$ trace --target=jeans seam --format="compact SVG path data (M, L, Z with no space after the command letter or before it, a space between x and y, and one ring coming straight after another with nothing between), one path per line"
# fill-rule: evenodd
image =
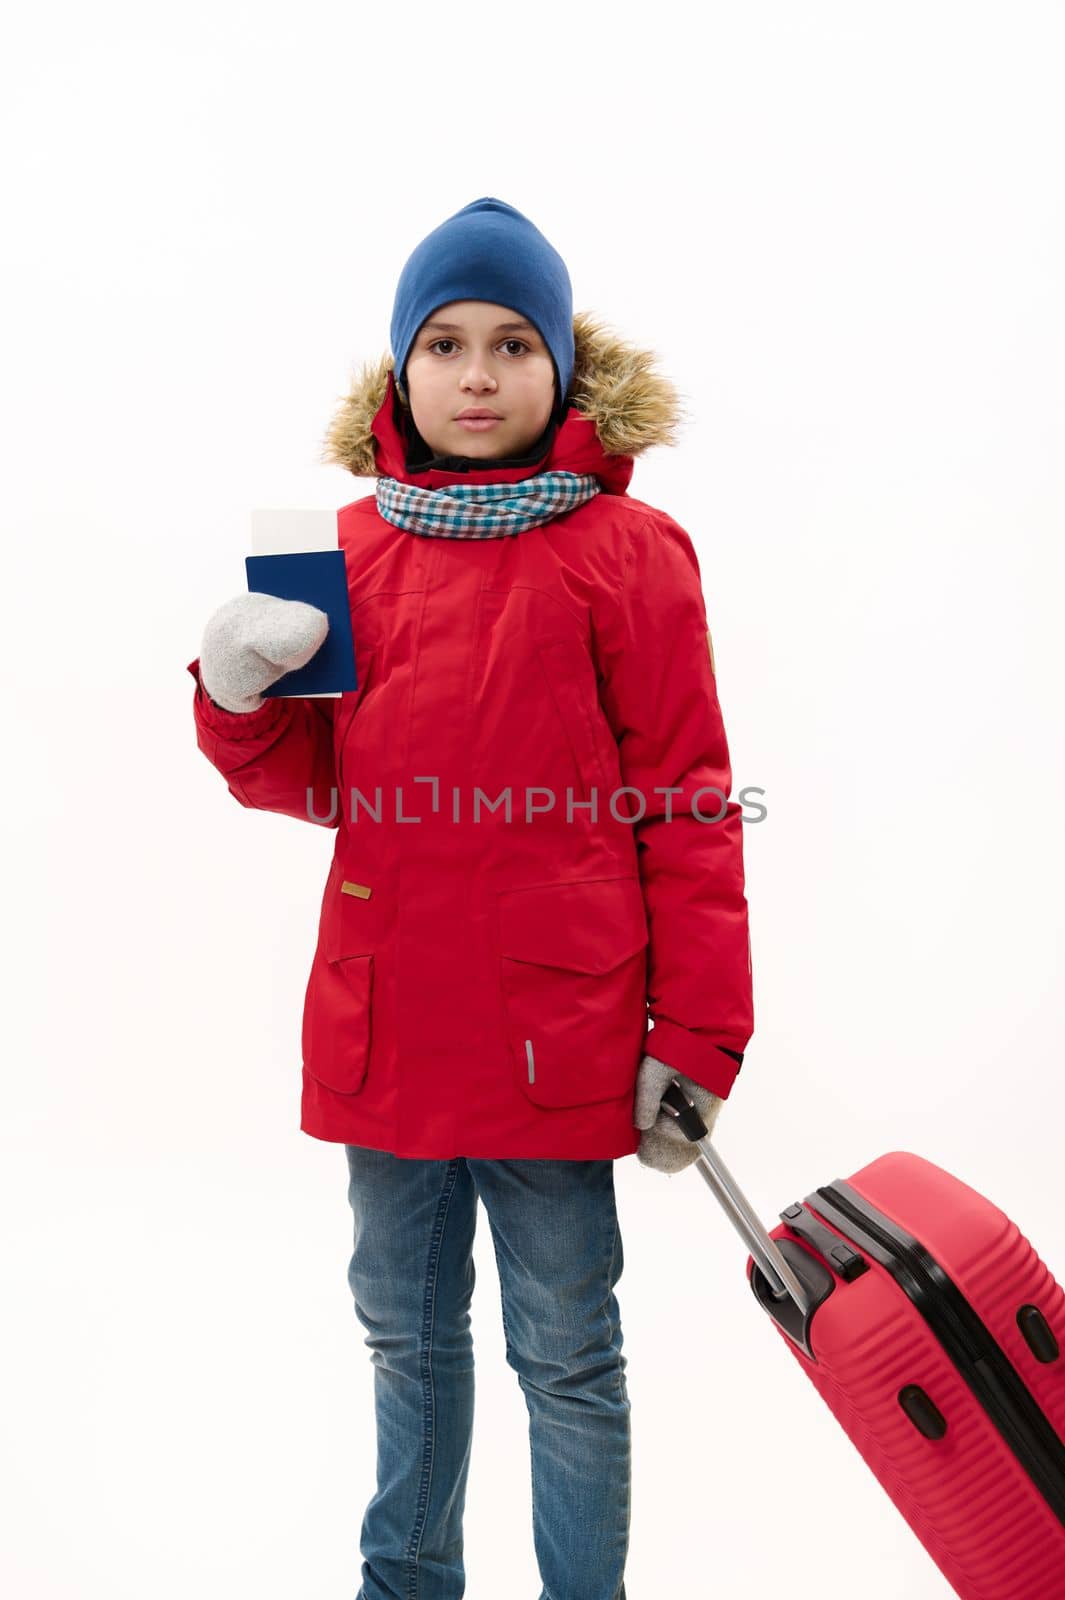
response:
M604 1299L603 1307L607 1328L607 1347L613 1351L613 1330L611 1324L609 1309L610 1298L615 1293L613 1281L617 1262L618 1241L620 1230L620 1220L617 1213L615 1196L613 1207L613 1236L608 1271L607 1294ZM624 1408L629 1408L629 1400L624 1385L623 1358L622 1350L618 1348L615 1353L614 1389L617 1402ZM626 1525L631 1528L632 1496L631 1464L625 1483L624 1515ZM619 1587L613 1600L624 1600L625 1586L623 1573ZM611 1171L611 1182L613 1185L613 1171Z
M426 1520L435 1452L435 1396L432 1374L432 1340L435 1327L435 1308L441 1238L458 1173L459 1158L449 1161L431 1235L426 1270L426 1280L421 1337L420 1366L423 1397L423 1456L415 1519L406 1554L408 1566L408 1600L418 1600L418 1558Z
M506 1313L506 1299L504 1283L504 1275L494 1225L489 1217L490 1228L500 1287L501 1316L504 1334L505 1349L508 1359L514 1355L514 1348L511 1342Z
M622 1349L616 1351L617 1359L615 1374L615 1389L620 1405L631 1412L631 1407L624 1380L624 1361ZM624 1514L626 1526L631 1529L632 1507L632 1476L630 1455L630 1466L625 1482ZM617 1214L615 1198L614 1209L614 1236L611 1255L610 1277L614 1276L620 1228L620 1220ZM616 1596L616 1600L624 1600L625 1594L624 1573ZM611 1293L615 1293L612 1286Z
M506 1303L505 1276L494 1225L489 1221L500 1288L500 1300L505 1349L508 1360L516 1372L520 1389L525 1390L525 1379L518 1365L515 1348L512 1343L506 1313ZM536 1470L536 1453L533 1447L530 1431L529 1447L531 1503L530 1507L533 1523L535 1528L538 1500L538 1490ZM551 1600L545 1583L540 1600Z
M617 1359L615 1370L615 1389L617 1397L625 1405L629 1401L624 1386L624 1378L622 1360L622 1352L620 1348L616 1352ZM613 1279L616 1262L619 1228L619 1221L615 1208L613 1235L609 1273ZM609 1308L609 1299L615 1292L613 1284L610 1284L608 1298L603 1304L607 1322L607 1346L613 1349L613 1331L610 1321Z

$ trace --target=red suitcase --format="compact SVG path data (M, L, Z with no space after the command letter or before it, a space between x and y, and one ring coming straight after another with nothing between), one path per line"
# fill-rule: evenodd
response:
M913 1153L892 1151L788 1207L768 1234L712 1145L694 1103L674 1079L662 1101L699 1152L695 1163L751 1251L746 1267L750 1286L792 1353L954 1590L966 1600L1065 1600L1065 1292L1016 1225L995 1204L948 1172Z

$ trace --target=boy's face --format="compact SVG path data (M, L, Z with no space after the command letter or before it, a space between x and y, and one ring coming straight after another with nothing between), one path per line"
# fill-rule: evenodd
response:
M450 303L434 311L421 327L410 349L406 369L406 387L411 412L417 430L436 455L454 454L490 459L521 455L535 443L547 425L556 398L552 357L538 330L515 310L485 301L467 300ZM463 411L488 410L499 420L469 424L458 419Z

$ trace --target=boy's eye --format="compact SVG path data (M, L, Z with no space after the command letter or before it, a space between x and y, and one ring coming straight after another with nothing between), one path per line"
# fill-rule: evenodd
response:
M455 341L446 335L430 342L428 349L433 350L442 345L454 345ZM517 345L523 349L529 348L525 342L515 337L511 337L503 341L503 345Z

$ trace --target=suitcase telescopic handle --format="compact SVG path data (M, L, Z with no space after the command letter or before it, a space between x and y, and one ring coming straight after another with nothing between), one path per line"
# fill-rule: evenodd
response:
M706 1125L692 1100L674 1077L661 1098L662 1107L672 1116L688 1139L698 1147L696 1165L768 1281L772 1298L778 1301L790 1296L805 1317L812 1309L812 1298L768 1233L711 1142Z

